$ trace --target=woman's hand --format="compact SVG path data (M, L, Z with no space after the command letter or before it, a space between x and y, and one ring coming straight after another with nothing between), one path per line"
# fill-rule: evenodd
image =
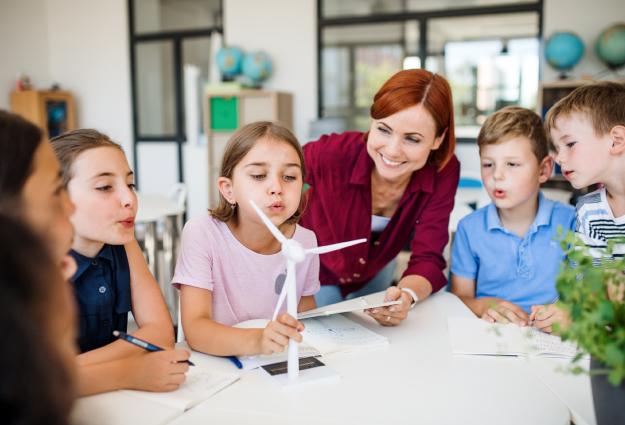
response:
M304 325L300 322L288 314L284 313L278 317L276 321L271 321L261 331L258 336L258 341L259 353L268 355L270 354L282 352L287 345L290 338L301 343L302 337L300 333L304 330Z
M402 321L406 319L410 306L413 301L411 295L394 286L388 288L385 295L385 301L401 300L401 303L396 305L365 310L365 312L377 321L381 326L394 326L399 325Z

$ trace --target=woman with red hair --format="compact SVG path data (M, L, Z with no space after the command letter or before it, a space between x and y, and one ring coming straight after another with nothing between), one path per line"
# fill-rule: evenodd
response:
M368 242L321 256L320 280L322 287L315 299L319 307L346 299L386 289L386 300L402 300L400 304L367 312L381 324L387 326L397 325L407 317L408 310L417 303L445 286L443 250L448 241L448 224L459 179L460 165L454 154L455 144L452 96L448 82L441 76L421 69L400 71L391 77L376 94L371 109L371 124L368 133L350 132L326 135L304 146L304 152L309 188L306 208L300 224L316 232L319 246L359 238L367 238ZM396 255L410 243L411 255L407 268L397 286L390 286L393 279Z

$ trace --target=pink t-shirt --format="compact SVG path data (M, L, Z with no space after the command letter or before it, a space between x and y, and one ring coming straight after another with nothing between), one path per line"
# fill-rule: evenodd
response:
M226 325L232 325L250 319L271 319L286 273L286 260L282 254L263 255L250 250L238 241L226 224L208 215L191 219L184 227L180 254L178 258L172 283L176 288L183 284L213 291L213 320ZM319 255L308 255L305 260L296 265L296 282L298 303L301 297L315 294L319 289ZM298 225L292 237L305 248L317 247L317 243L315 233ZM286 301L282 307L282 311L286 311Z

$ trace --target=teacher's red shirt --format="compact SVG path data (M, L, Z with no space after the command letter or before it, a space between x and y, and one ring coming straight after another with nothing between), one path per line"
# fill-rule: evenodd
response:
M407 268L403 275L421 275L432 284L434 292L446 285L447 280L443 273L445 262L442 252L449 239L448 224L459 179L460 164L454 155L446 166L438 173L435 166L428 164L414 173L390 222L374 243L368 242L330 253L321 255L320 281L322 285L339 285L344 294L358 290L396 256L410 240L411 256ZM307 193L308 202L300 224L316 232L319 246L360 238L371 239L371 220L372 210L371 187L371 174L374 164L367 152L363 134L358 131L323 136L318 141L307 143L303 148L307 174L306 181L311 187Z

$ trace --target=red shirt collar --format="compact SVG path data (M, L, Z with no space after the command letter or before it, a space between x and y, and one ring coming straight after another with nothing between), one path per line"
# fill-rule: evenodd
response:
M371 182L371 173L375 165L373 160L369 155L366 148L366 142L363 135L362 146L359 153L353 168L350 179L349 184L370 186ZM432 193L434 189L434 182L437 170L434 165L428 163L422 168L414 172L406 189L406 193L412 193L420 191Z

